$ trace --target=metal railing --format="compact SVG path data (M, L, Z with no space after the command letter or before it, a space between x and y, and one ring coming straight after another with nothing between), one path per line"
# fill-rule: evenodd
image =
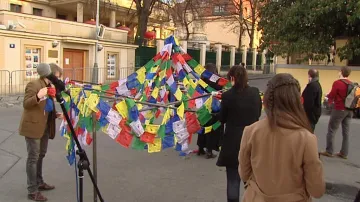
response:
M12 95L23 94L25 90L26 85L31 81L38 79L40 75L37 75L36 70L12 70L14 71L6 70L0 70L0 96ZM104 84L109 83L125 78L135 71L135 67L124 67L111 69L100 67L98 71L98 83ZM69 78L73 80L88 82L92 82L93 67L89 68L67 68L63 69L63 78Z

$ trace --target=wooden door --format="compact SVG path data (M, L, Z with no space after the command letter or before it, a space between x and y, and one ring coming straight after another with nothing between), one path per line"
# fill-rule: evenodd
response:
M63 56L63 66L64 70L63 72L64 78L69 78L73 80L83 81L84 79L84 63L85 51L81 50L78 50L64 49Z

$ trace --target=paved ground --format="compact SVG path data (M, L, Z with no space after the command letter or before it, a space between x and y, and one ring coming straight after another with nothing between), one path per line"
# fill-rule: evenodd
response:
M141 202L149 201L166 202L180 202L184 201L199 202L224 202L226 198L226 185L225 170L215 166L216 160L208 160L195 156L188 158L179 157L177 153L171 149L155 154L149 154L124 148L105 135L98 134L98 176L99 186L106 201ZM26 202L26 176L25 172L26 152L24 138L18 135L17 129L22 110L20 106L16 106L9 108L0 108L0 202ZM350 155L348 160L322 158L324 165L326 180L328 184L328 194L314 202L349 202L353 200L360 182L360 149L359 142L360 120L354 119L351 129ZM46 181L57 186L56 190L44 194L52 201L57 202L72 202L76 201L75 171L73 167L68 166L65 157L65 140L58 135L54 140L50 141L48 152L45 159L44 174ZM326 129L329 117L324 115L321 119L316 131L319 141L320 148L324 148ZM92 186L86 173L85 176L85 202L92 202ZM253 80L252 84L258 86L262 91L266 84L264 80ZM336 137L336 149L340 147L341 136L339 131ZM91 148L87 148L90 157L92 159ZM196 148L193 142L192 147Z

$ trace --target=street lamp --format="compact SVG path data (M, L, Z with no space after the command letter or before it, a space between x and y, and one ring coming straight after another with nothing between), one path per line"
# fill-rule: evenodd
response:
M99 0L97 0L96 3L96 36L95 53L94 64L92 78L92 82L94 83L98 83L98 70L99 72L98 63L98 55L97 51L99 44L99 11Z

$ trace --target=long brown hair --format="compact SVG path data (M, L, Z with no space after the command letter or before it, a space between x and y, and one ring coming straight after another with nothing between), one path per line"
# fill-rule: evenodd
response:
M247 72L245 68L239 65L236 65L231 67L227 75L228 80L232 80L231 79L232 76L234 79L234 87L237 91L241 91L247 87L248 87L248 76Z
M264 103L265 111L267 115L271 128L280 127L290 129L304 128L311 132L313 132L311 128L307 117L301 102L301 96L300 92L301 90L299 82L292 75L285 73L275 75L268 83L268 86L264 96ZM293 123L289 125L289 121Z

